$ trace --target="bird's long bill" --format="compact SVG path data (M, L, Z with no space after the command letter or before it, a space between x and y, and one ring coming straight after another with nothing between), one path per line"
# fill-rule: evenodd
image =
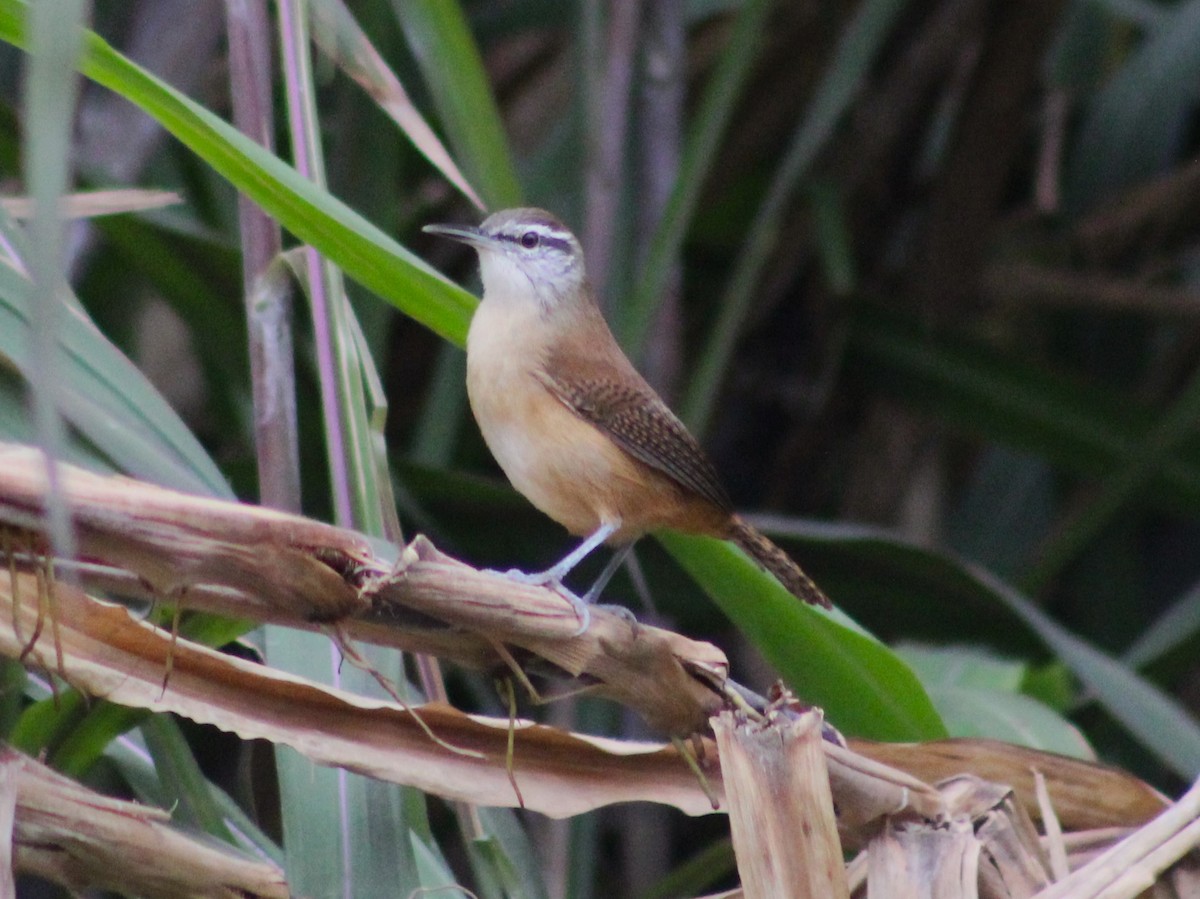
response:
M477 227L440 224L430 224L423 227L424 232L444 237L474 246L489 246L492 240L480 232Z

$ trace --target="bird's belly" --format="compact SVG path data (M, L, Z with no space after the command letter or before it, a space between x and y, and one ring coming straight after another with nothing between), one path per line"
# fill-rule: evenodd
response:
M620 523L609 542L616 544L633 540L650 530L665 527L694 532L720 533L729 515L682 488L666 475L635 459L599 429L578 416L549 391L535 373L537 353L518 353L514 348L524 345L516 331L531 324L492 314L486 301L477 312L468 341L467 387L472 410L487 445L514 487L540 510L576 535L590 534L603 524Z
M468 377L470 403L487 445L514 487L534 505L573 533L582 535L592 532L604 522L621 516L618 494L623 484L633 489L622 452L591 426L569 411L526 371L511 379L497 378L494 371L486 379Z

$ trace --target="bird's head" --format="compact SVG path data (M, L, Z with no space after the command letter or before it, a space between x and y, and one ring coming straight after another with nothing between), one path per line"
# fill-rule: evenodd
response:
M475 248L479 255L485 300L499 297L510 302L536 301L548 311L581 294L585 289L585 271L581 246L569 229L552 214L538 208L516 208L493 213L477 227L435 224L424 226L424 231L462 242Z

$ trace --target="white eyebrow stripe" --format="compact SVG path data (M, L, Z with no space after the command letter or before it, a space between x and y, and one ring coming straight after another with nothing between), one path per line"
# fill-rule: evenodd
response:
M544 244L566 253L570 250L570 245L563 231L546 226L539 223L533 223L521 229L519 233L512 233L498 232L494 237L512 243L519 243L522 235L531 231L537 233Z

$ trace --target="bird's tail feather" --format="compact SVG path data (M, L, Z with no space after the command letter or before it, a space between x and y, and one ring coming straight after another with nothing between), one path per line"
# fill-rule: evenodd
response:
M810 604L831 608L832 604L824 593L806 573L780 548L739 516L734 515L727 537L766 570L774 576L796 597Z

